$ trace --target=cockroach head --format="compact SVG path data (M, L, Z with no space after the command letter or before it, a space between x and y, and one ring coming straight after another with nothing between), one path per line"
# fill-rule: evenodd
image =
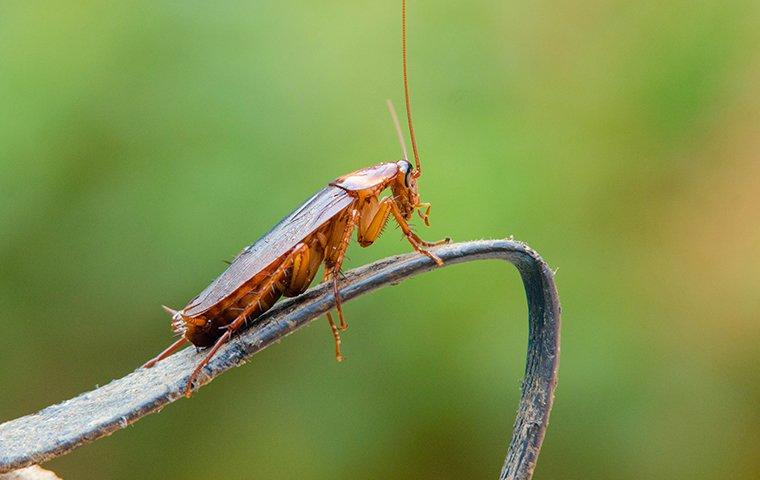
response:
M409 220L420 203L418 191L417 180L418 176L411 163L406 160L401 160L397 162L398 168L398 172L391 187L394 196L394 200L405 219Z

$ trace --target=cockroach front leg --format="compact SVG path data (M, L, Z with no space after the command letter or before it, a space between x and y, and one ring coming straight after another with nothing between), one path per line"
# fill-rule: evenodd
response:
M416 208L418 214L425 224L429 228L430 224L429 220L431 208L431 203L426 202L424 203L420 203ZM422 212L424 208L424 213Z
M233 333L244 325L248 317L258 306L259 302L269 291L276 284L281 281L286 277L288 269L293 265L295 259L309 248L304 243L300 243L294 247L276 270L260 287L257 294L252 298L250 302L240 314L225 328L225 332L216 342L202 361L198 364L189 377L187 383L185 390L185 396L189 398L191 396L193 384L204 367L209 363L221 346L229 341Z
M444 239L436 242L428 242L423 240L413 232L391 197L386 197L379 202L371 201L367 205L362 213L362 220L360 223L358 238L360 245L364 247L371 245L379 236L388 219L389 214L393 213L394 217L414 250L429 257L439 265L443 265L443 261L438 256L422 247L431 247L450 242L449 238Z
M431 258L437 265L442 266L443 262L438 256L422 247L432 247L451 242L450 239L446 238L435 242L428 242L423 240L416 234L412 231L408 223L401 213L395 202L389 202L391 207L391 211L407 239L410 243L414 250Z

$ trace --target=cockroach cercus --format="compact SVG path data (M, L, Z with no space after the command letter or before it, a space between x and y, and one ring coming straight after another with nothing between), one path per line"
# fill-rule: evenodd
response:
M396 162L382 163L347 174L336 179L314 195L256 242L244 249L217 279L179 311L164 307L171 316L173 329L181 338L143 366L149 368L176 351L187 341L198 347L210 347L206 356L197 366L188 379L185 394L190 395L194 380L223 344L249 320L254 320L270 308L281 296L292 297L303 293L312 282L320 265L324 263L323 280L332 282L339 322L337 327L329 311L326 316L334 338L336 359L342 361L340 332L348 327L343 316L338 285L340 272L352 232L357 229L357 242L363 247L368 247L378 238L391 214L413 249L442 265L442 260L426 248L449 242L449 238L436 242L426 242L413 232L408 222L416 211L428 226L430 203L421 203L418 191L418 180L421 174L421 165L412 122L407 70L406 1L402 0L402 61L404 94L408 125L415 163L414 167L410 163L397 117L389 100L389 106L405 158ZM391 195L380 197L388 189Z

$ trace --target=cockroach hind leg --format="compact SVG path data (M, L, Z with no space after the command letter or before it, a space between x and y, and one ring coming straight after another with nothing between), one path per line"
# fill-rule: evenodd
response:
M158 355L144 364L142 368L150 368L152 367L161 360L171 355L179 349L187 340L184 336L183 336L163 351Z
M183 393L186 398L190 398L192 394L194 385L196 380L202 369L204 365L200 363L187 379Z
M183 393L186 398L190 398L192 396L194 379L188 379L188 380Z
M228 329L216 342L209 350L205 357L198 364L188 378L185 390L185 395L188 399L192 393L193 384L202 371L204 367L208 365L219 349L222 346L230 340L232 333L232 329Z

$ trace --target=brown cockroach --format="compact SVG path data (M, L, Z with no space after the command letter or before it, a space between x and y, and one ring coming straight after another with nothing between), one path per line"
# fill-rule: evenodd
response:
M402 59L404 94L408 125L415 163L414 169L410 163L397 117L389 100L389 105L404 156L400 161L379 164L339 177L314 195L256 242L243 250L223 273L181 310L165 309L171 316L173 329L181 338L143 366L149 368L173 353L188 341L198 347L212 347L190 376L184 393L189 396L194 382L201 370L237 330L272 307L281 296L292 297L303 293L312 282L320 265L324 264L323 280L332 282L339 322L337 327L329 311L326 316L334 338L336 359L342 361L340 332L347 329L341 304L338 285L340 272L351 235L356 228L358 244L366 248L379 237L390 216L394 218L414 250L427 256L441 266L443 260L425 248L448 242L449 238L436 242L426 242L413 232L408 223L416 210L427 226L431 204L420 202L417 182L421 173L420 160L412 122L407 70L406 23L406 1L402 0ZM379 198L386 189L390 189L391 195Z

